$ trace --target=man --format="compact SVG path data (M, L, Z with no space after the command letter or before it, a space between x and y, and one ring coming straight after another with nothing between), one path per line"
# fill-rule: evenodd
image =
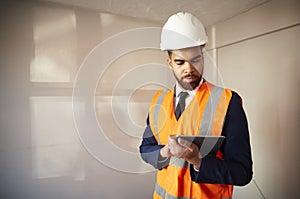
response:
M177 13L169 18L163 28L161 36L161 50L167 50L169 55L168 64L173 73L177 83L173 89L166 91L160 91L154 96L150 109L146 127L140 149L141 157L157 169L157 180L153 198L182 198L209 199L232 198L233 185L244 186L252 180L252 161L247 120L242 105L242 101L238 94L228 89L218 87L206 81L202 76L204 67L203 48L207 41L205 30L201 22L189 13ZM207 156L200 154L198 146L182 138L176 139L176 135L197 135L226 136L216 156Z

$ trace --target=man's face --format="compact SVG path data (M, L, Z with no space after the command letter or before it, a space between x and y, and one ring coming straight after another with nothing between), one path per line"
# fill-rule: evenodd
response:
M193 47L177 50L173 50L168 60L168 64L171 69L172 70L175 77L181 87L186 90L192 90L196 88L199 84L202 78L203 68L203 54L201 49L198 45L197 47Z

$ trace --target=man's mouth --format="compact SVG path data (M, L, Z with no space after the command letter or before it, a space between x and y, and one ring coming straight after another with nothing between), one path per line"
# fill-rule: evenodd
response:
M185 80L190 83L195 81L199 78L195 75L188 75L184 77Z

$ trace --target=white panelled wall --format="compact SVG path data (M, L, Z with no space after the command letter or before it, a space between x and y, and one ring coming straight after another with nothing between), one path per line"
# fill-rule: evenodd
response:
M77 110L85 110L94 105L94 112L105 135L103 142L97 142L98 135L87 132L79 132L74 119L73 94L74 84L81 64L94 48L101 42L123 31L134 28L153 27L161 27L159 23L118 16L70 6L32 1L13 1L8 0L0 2L0 93L0 198L9 199L21 198L30 199L46 199L50 198L77 199L85 198L90 199L132 199L151 198L155 179L155 172L127 172L121 169L136 163L141 170L147 167L141 162L133 162L130 158L118 163L121 157L104 147L108 144L129 154L138 154L138 147L142 132L127 132L125 128L131 129L130 124L122 123L128 117L135 125L136 129L144 129L148 106L155 89L172 84L174 80L163 72L151 71L138 78L146 79L152 76L156 78L152 83L138 85L133 91L129 85L135 80L134 71L152 62L154 66L163 67L167 57L157 49L140 49L121 55L106 68L98 79L94 89L95 99L91 104L81 103ZM234 198L262 199L299 198L297 190L299 183L299 157L297 150L299 135L297 130L299 119L299 96L297 88L299 84L299 40L300 6L297 0L273 0L243 14L207 28L211 40L206 48L217 62L222 79L217 81L241 94L249 122L254 165L254 180L246 187L235 187ZM130 75L134 75L129 83L120 86L118 92L114 93L115 86ZM99 151L95 151L83 141L86 135ZM97 154L102 154L114 162L99 161ZM129 100L121 94L129 92L131 96ZM165 85L157 85L159 78ZM214 76L216 72L206 71ZM119 42L119 48L125 47ZM111 47L107 51L115 52ZM101 54L97 58L102 59Z
M78 132L76 128L72 103L72 96L75 80L81 64L93 48L110 37L128 29L158 26L161 24L147 21L101 13L95 11L57 4L32 1L13 1L9 0L0 2L0 52L0 66L1 114L0 165L0 199L16 199L20 198L29 199L80 199L151 198L155 179L154 173L138 173L119 171L107 162L101 162L93 153L101 153L115 161L119 168L135 163L130 158L125 161L116 162L121 158L104 147L107 143L120 148L129 153L138 154L138 146L142 132L134 137L125 134L116 125L111 108L111 97L114 86L123 74L135 67L147 63L164 63L166 58L159 50L152 49L138 50L127 55L121 55L104 71L104 75L100 76L98 84L93 85L96 94L95 111L110 142L104 139L97 143L99 151L91 151L82 140L84 136L94 132ZM148 100L136 98L136 93L132 94L130 105L134 107L130 113L138 124L144 126L147 113L147 109L153 92L145 90ZM118 105L128 106L128 102L122 100L122 96L116 96L120 100ZM82 110L86 108L87 104L82 103ZM91 135L91 140L98 135L96 133ZM95 63L96 67L100 68L105 67ZM114 52L113 47L106 50ZM122 47L122 43L118 43L117 47Z

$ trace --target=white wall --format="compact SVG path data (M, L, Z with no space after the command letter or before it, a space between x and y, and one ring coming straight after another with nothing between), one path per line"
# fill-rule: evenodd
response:
M93 152L88 144L84 142L84 136L91 136L92 140L98 136L96 132L79 132L73 117L74 111L72 104L72 95L77 73L81 64L93 48L101 42L116 34L129 29L160 26L160 24L67 6L29 1L9 1L0 2L0 57L0 87L1 95L0 105L1 109L0 167L0 198L10 199L21 198L35 199L60 198L66 199L97 198L113 199L118 198L130 199L137 198L151 198L155 179L154 173L143 173L141 168L140 174L125 169L132 164L144 168L143 161L127 159L122 161L121 157L109 150L105 150L107 145L119 149L125 154L133 154L139 157L138 146L142 132L130 132L134 135L128 135L117 126L111 110L112 92L117 82L122 79L124 74L138 66L148 63L163 64L166 58L158 49L139 49L117 57L114 62L109 64L97 84L93 85L96 93L95 110L98 120L102 122L105 135L109 140L103 139L96 143L97 149ZM141 85L131 97L129 102L122 100L122 92L132 91L124 85L116 97L118 105L130 107L130 115L139 128L144 128L149 102L153 93L151 85ZM106 154L108 158L118 164L119 168L106 161L101 161L97 154ZM122 42L105 50L112 54L124 46ZM94 62L95 68L105 68L98 62ZM94 104L83 104L83 109ZM98 60L103 60L102 54L98 54ZM122 109L117 114L124 114ZM162 77L163 73L155 75ZM124 118L129 116L125 114Z
M254 179L248 186L235 189L235 198L299 198L298 186L300 182L299 177L299 156L297 152L299 136L299 102L300 96L298 90L300 75L299 65L300 61L299 55L300 49L299 44L300 26L300 2L296 0L281 1L273 0L243 14L209 28L210 35L214 35L215 40L210 42L209 50L215 54L224 85L237 91L243 98L245 107L249 122L254 165Z

